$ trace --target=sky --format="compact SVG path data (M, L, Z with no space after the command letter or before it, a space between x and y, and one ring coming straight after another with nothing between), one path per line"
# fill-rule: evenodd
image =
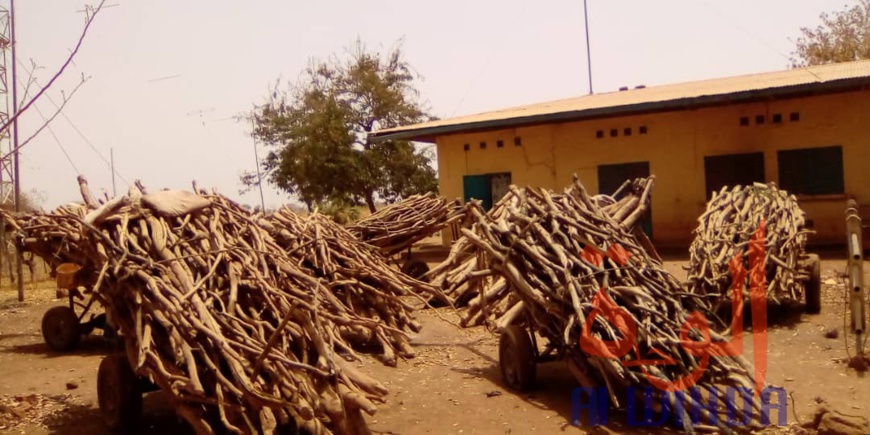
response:
M423 79L417 85L433 114L442 118L583 95L589 92L582 0L442 0L438 2L321 0L316 2L276 0L107 0L108 7L98 14L73 64L46 94L59 105L84 76L88 79L69 100L61 116L21 151L21 190L36 190L45 210L80 198L75 176L85 174L95 192L112 191L112 175L107 163L114 154L117 193L126 193L127 184L139 178L148 188L190 188L192 180L252 206L261 202L257 191L240 194L239 174L256 169L255 146L261 159L269 149L250 138L250 124L235 119L266 99L277 80L295 80L311 59L339 55L358 38L372 49L387 51L400 40L409 63ZM801 27L818 25L820 12L841 10L848 0L587 0L594 92L616 92L620 86L654 85L786 69ZM35 63L35 83L43 85L53 76L74 46L84 24L86 0L18 0L15 5L20 90L25 86ZM44 123L39 113L33 109L21 115L19 138L25 139ZM268 209L290 201L288 196L267 185L263 191ZM56 109L46 97L34 105L47 117Z

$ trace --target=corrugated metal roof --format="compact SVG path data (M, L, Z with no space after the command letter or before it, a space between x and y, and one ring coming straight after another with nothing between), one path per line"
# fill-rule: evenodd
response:
M794 69L790 70L666 85L584 96L428 122L383 130L373 133L375 139L409 139L434 142L434 137L439 135L559 121L565 121L657 111L678 110L693 107L753 101L762 98L785 98L809 93L836 92L870 85L870 60Z

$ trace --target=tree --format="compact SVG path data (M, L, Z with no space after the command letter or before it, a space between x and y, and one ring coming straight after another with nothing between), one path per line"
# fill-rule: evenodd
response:
M295 195L309 207L329 202L336 203L365 204L374 212L376 198L391 202L404 197L437 189L435 170L430 166L431 154L417 149L412 142L398 140L378 142L370 141L369 133L382 129L431 120L415 86L418 77L404 58L399 43L382 56L379 52L371 52L358 40L348 51L344 61L334 56L328 61L313 61L304 71L298 83L289 85L286 90L279 90L279 82L265 104L255 108L251 114L254 138L273 148L262 162L267 181ZM241 180L248 186L255 185L259 178L253 174L244 174Z
M20 196L20 200L19 211L28 213L36 211L43 211L43 204L46 198L45 192L42 191L36 188L33 188L28 192L21 191ZM5 204L0 204L0 210L11 212L15 212L15 207L14 203L7 203Z
M798 67L870 59L870 0L856 0L856 4L841 11L832 14L822 13L820 17L822 24L814 29L805 27L801 29L802 36L798 38L795 51L791 59L793 67Z

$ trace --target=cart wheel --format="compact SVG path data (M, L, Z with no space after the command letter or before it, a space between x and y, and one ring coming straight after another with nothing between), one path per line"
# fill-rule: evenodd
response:
M66 351L74 349L79 343L81 335L80 321L73 310L65 305L52 308L45 312L42 321L42 332L45 343L51 349L57 351Z
M499 363L504 382L511 388L522 391L530 389L535 382L536 372L535 350L528 332L522 327L512 324L501 333L499 345Z
M142 409L142 392L139 386L139 382L128 361L123 353L109 355L103 358L98 369L97 391L100 411L105 424L112 430L116 430L135 427L141 417Z
M810 280L805 283L805 302L806 304L805 311L810 314L818 314L821 310L821 288L820 265L820 260L818 254L809 254L807 263L810 271Z
M402 268L402 272L411 277L420 280L430 270L428 266L425 262L418 260L408 260Z

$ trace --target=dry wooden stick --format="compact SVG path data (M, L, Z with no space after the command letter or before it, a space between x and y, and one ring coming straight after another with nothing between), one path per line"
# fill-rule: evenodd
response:
M721 351L729 347L724 338L714 331L726 327L717 320L707 299L685 292L677 279L665 271L660 261L638 241L633 230L649 201L652 178L631 181L620 189L622 197L590 197L578 181L562 195L539 189L511 187L509 193L488 213L472 204L467 212L474 225L464 230L447 261L434 269L433 283L465 292L473 292L463 322L468 325L485 324L503 328L515 323L530 326L547 339L554 350L565 355L587 383L606 387L614 404L621 405L627 386L650 387L676 383L689 376L700 366L706 365L694 385L707 389L724 404L727 391L722 386L751 387L755 385L753 368L737 351ZM622 354L608 355L580 343L597 340L629 343ZM622 315L623 328L634 324L634 329L619 329L614 318L603 315L606 306ZM709 329L710 342L703 344L699 314ZM715 355L698 353L699 347Z
M225 197L166 190L146 195L136 186L121 200L96 204L82 176L79 187L90 205L67 205L52 212L2 216L19 249L40 256L53 267L69 261L83 266L77 280L106 308L123 337L128 360L137 374L157 384L168 396L177 411L199 433L213 433L219 426L236 433L271 432L285 426L311 433L366 433L360 412L373 413L388 392L383 385L353 369L346 361L358 359L361 348L375 348L386 363L412 354L405 332L420 329L409 306L399 298L401 292L421 291L423 284L396 273L382 277L384 266L370 264L358 268L355 262L370 261L364 243L350 243L346 232L313 216L302 234L267 229L268 219L254 215Z
M813 232L805 227L805 214L794 196L776 187L773 183L767 184L756 183L750 186L724 187L711 198L704 213L699 217L694 239L689 249L688 281L690 291L700 295L709 295L720 303L729 301L732 282L729 264L737 255L747 264L749 240L759 227L763 218L766 226L765 237L766 266L768 286L767 298L775 302L802 300L806 282L811 278L805 269L799 267L805 248L807 236ZM744 287L747 298L749 289L748 275Z
M454 223L462 221L464 217L464 210L457 200L449 203L445 198L439 197L432 193L428 193L424 195L413 195L397 203L387 206L349 226L348 230L361 240L381 249L384 254L388 256L401 252L411 247L416 242L432 235Z

